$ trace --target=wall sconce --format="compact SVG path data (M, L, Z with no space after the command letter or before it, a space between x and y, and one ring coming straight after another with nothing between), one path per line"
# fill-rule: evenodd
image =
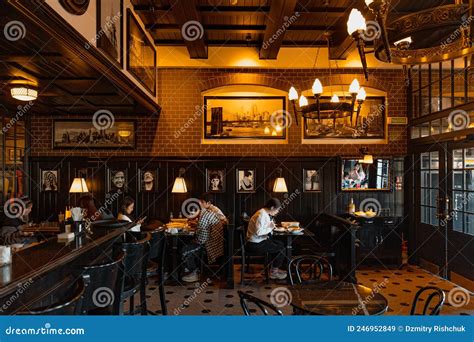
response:
M277 177L274 183L273 192L276 193L287 193L288 191L285 179L286 178L282 177L282 170L280 167L277 171L279 175L279 177Z
M89 192L86 182L84 178L74 178L73 182L70 188L69 193L85 193Z
M366 147L364 147L360 149L360 153L363 155L363 159L361 159L360 158L359 163L364 164L373 164L373 157L370 153L369 155L368 148Z
M179 171L179 176L175 179L173 187L171 192L174 193L187 193L187 188L185 180L183 177L185 170L184 168L180 168Z
M37 99L38 94L37 90L24 86L18 86L20 87L15 87L11 88L11 96L15 99L22 101L33 101Z

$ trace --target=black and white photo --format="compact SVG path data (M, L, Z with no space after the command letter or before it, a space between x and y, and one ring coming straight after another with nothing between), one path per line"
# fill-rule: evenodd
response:
M59 184L58 175L59 174L58 170L41 170L41 190L44 192L54 192L58 191L58 182Z
M108 172L107 182L108 186L108 191L117 192L121 192L126 193L127 191L128 178L127 175L127 170L121 169L109 169Z
M207 169L206 171L207 185L207 191L210 192L225 192L225 173L226 175L225 169Z
M320 176L319 171L315 169L303 169L303 188L305 192L317 192L321 191Z
M256 189L255 184L255 170L253 169L238 169L236 170L237 184L237 193L251 193L255 192Z
M121 66L123 58L123 0L97 0L97 46L109 57Z
M139 177L140 187L139 185L140 192L154 192L158 190L158 182L157 171L155 170L145 169L147 170L140 170L139 173Z

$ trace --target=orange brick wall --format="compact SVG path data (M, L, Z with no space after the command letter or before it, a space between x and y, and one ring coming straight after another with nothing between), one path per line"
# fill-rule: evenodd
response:
M360 145L302 145L301 140L301 126L292 125L289 129L289 142L285 145L265 145L261 144L245 145L201 145L202 125L202 117L199 117L176 138L174 133L185 125L195 113L196 107L202 105L201 92L219 86L239 84L252 84L269 86L287 91L292 84L299 89L310 89L314 78L318 77L324 85L329 83L328 70L298 69L285 70L227 69L161 69L158 74L158 91L162 111L160 119L137 113L137 149L120 151L58 150L51 150L52 116L32 116L31 133L32 156L53 156L79 155L103 157L112 155L123 156L161 156L188 157L211 156L312 156L357 155ZM406 90L402 70L383 70L371 71L369 82L365 81L359 70L346 69L338 72L333 70L331 80L332 84L344 83L349 84L356 75L363 86L369 86L387 91L389 116L406 116ZM405 126L389 126L389 145L369 145L370 152L379 156L402 155L406 154L407 135ZM115 112L116 118L127 118ZM70 118L75 116L63 116Z

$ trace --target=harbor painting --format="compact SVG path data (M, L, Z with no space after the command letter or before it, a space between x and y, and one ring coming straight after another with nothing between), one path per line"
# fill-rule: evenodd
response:
M282 96L248 97L224 96L204 96L204 103L205 112L204 123L204 139L212 140L217 139L227 140L232 139L256 139L279 140L286 140L288 121L292 118L288 118L286 110L286 98Z

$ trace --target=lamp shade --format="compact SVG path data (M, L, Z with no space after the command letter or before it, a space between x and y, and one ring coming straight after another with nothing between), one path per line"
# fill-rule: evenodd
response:
M298 94L295 88L293 87L291 87L289 91L289 99L290 101L297 100L298 98Z
M274 194L275 193L287 193L288 191L285 179L282 177L278 177L275 181L273 189Z
M322 84L319 79L315 79L315 80L312 86L312 93L315 95L319 95L323 93L323 88Z
M38 94L37 90L25 87L15 87L11 88L11 96L16 99L22 101L32 101L37 99Z
M89 192L86 182L84 178L74 178L74 179L69 191L71 193L85 193Z
M366 154L363 159L359 160L359 163L364 164L373 164L373 156L368 154Z
M367 28L365 19L360 11L354 8L351 10L347 24L347 28L349 35L351 35L355 32L360 30L365 31Z
M180 176L181 177L176 177L171 193L187 193L187 188L186 183L184 178Z

